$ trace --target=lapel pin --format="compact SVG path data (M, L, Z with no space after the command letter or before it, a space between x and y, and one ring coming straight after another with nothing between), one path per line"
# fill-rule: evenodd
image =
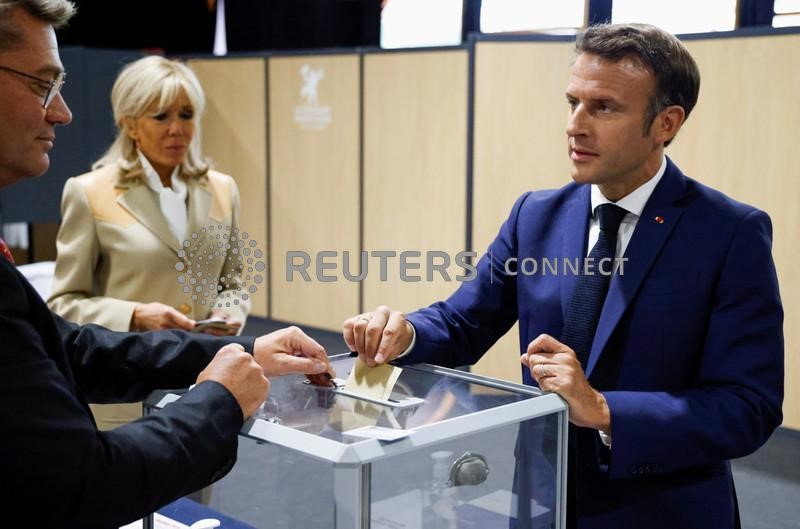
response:
M653 219L659 224L663 224L664 222L664 218L660 216L657 216Z

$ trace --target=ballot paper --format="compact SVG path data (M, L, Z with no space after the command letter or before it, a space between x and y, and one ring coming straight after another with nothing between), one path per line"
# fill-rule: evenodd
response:
M384 410L384 406L369 402L352 399L346 399L339 402L336 406L331 409L329 419L331 426L343 432L364 427L374 426L379 420Z
M387 364L385 364L374 367L369 367L359 359L356 359L345 386L345 388L348 393L373 399L384 401L388 400L403 369Z

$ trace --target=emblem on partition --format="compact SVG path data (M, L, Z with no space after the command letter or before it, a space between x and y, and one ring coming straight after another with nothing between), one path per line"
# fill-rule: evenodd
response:
M323 67L315 68L308 64L303 64L298 71L302 82L299 94L301 102L294 109L294 120L302 129L319 130L326 129L330 124L332 120L332 110L330 105L321 105L319 101L319 87L321 80L326 76Z

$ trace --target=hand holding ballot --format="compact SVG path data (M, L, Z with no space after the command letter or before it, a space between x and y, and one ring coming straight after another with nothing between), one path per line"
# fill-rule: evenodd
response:
M387 306L380 306L373 311L361 314L347 319L343 325L343 337L346 344L352 351L357 352L360 361L371 367L391 361L406 351L412 343L415 331L402 312L390 310Z
M255 340L253 354L256 361L262 368L266 376L278 376L291 373L303 373L313 382L319 385L330 386L330 377L335 377L335 373L329 363L327 355L323 347L297 327L292 326L259 337Z

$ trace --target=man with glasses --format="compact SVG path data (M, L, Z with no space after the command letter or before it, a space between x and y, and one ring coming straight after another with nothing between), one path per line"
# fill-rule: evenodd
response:
M197 336L176 330L137 334L115 333L94 325L82 327L53 316L25 278L15 270L0 238L0 425L0 466L6 486L0 498L0 512L9 526L32 528L74 527L87 528L117 527L133 521L179 497L203 487L225 475L235 461L238 430L265 400L270 386L266 376L290 373L308 373L320 383L328 364L324 349L296 328L281 330L258 338ZM65 78L54 31L71 17L75 7L67 0L0 0L0 188L46 172L57 126L69 124L72 116L60 92ZM86 402L130 402L140 400L155 388L184 387L195 384L194 388L164 410L107 433L97 431Z
M48 152L53 146L56 125L67 125L71 120L71 113L62 98L58 98L64 77L63 67L59 58L55 36L51 27L49 33L38 27L35 40L27 38L28 20L23 13L28 13L15 2L3 1L0 5L2 12L0 21L0 75L4 78L1 84L3 93L0 115L3 125L0 129L0 159L7 170L0 171L0 186L6 186L20 179L42 174L49 166ZM24 104L36 100L38 105Z
M59 72L54 80L49 80L44 79L4 66L0 66L0 70L12 73L24 78L35 81L37 83L34 87L34 92L38 93L43 98L42 107L46 110L51 102L59 93L65 81L66 76L66 72Z

